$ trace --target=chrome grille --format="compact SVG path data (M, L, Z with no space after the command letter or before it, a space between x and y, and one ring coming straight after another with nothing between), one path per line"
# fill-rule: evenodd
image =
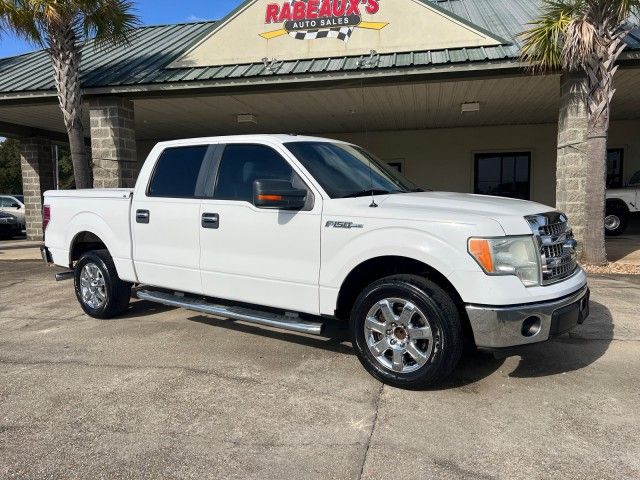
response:
M541 257L541 276L543 286L561 281L572 275L577 270L576 242L565 215L558 212L551 212L543 214L526 217L537 240Z
M565 232L567 225L566 221L563 223L556 223L548 225L540 226L539 229L540 235L547 236L554 235L558 235Z

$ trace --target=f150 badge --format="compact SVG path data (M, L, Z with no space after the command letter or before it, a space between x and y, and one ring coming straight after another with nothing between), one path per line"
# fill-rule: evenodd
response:
M360 224L356 224L351 222L344 222L328 221L326 224L326 228L347 229L360 229L364 228L364 225Z

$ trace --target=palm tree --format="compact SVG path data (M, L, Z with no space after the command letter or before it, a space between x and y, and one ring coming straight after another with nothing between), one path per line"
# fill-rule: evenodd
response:
M52 62L58 98L68 135L76 184L77 188L90 188L92 175L87 155L82 118L82 94L79 80L82 46L85 41L94 36L99 45L127 42L127 33L138 24L138 17L134 14L132 2L122 0L0 0L0 27L11 31L46 50Z
M583 240L583 260L587 263L598 265L607 264L604 231L607 141L610 119L610 103L615 91L613 79L618 67L616 63L625 46L625 38L633 28L632 20L640 13L640 0L543 0L541 17L532 24L530 29L522 34L523 40L522 56L534 71L585 72L588 117L587 138L588 153L586 162L590 178L586 185L586 222L584 226L585 236Z

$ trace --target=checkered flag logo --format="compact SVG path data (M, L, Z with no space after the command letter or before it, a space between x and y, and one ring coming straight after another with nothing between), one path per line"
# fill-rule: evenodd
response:
M331 28L315 30L302 30L294 32L289 32L290 36L298 40L312 40L324 38L336 38L345 42L348 42L352 35L356 27L337 27L335 28ZM306 3L310 0L288 0L292 7L297 2L301 1Z

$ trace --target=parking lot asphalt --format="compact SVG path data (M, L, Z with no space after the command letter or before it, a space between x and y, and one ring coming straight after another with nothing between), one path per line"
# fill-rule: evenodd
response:
M123 318L101 322L84 316L75 299L71 282L53 282L53 270L34 260L3 260L0 256L0 478L158 478L391 479L395 478L472 479L618 479L640 478L640 308L640 279L636 277L592 277L592 315L585 325L553 342L528 348L522 355L499 360L487 355L470 353L448 383L429 391L411 392L380 385L363 370L348 343L340 338L316 338L272 330L137 301Z

